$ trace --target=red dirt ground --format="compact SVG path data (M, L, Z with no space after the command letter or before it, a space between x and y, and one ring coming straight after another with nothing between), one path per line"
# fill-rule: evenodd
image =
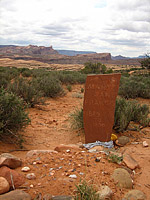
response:
M13 145L0 143L0 152L9 152L23 159L23 166L28 166L32 169L28 173L34 172L36 176L35 180L26 180L24 187L25 191L31 194L33 199L39 192L43 196L48 193L55 195L74 195L75 185L80 183L80 180L85 180L94 185L98 189L102 184L107 185L111 188L114 194L113 196L113 200L121 200L124 195L128 190L126 189L118 189L115 184L111 179L111 175L116 168L125 166L109 162L105 154L101 153L90 153L83 149L81 151L73 152L65 152L53 153L50 155L40 155L30 158L26 158L27 151L10 151L18 149ZM49 99L46 101L46 105L39 106L29 109L29 115L31 119L31 124L21 132L25 137L24 149L29 150L38 149L42 149L46 150L53 149L60 144L76 144L80 142L84 143L84 133L75 131L71 129L69 115L77 108L81 108L84 99L75 97L80 92L83 85L74 85L72 92L67 92L66 96L55 99ZM144 132L128 131L123 134L130 137L130 144L120 148L118 146L116 150L121 152L126 151L139 163L140 167L139 169L135 169L135 173L131 173L134 183L134 189L138 189L142 191L147 195L147 199L150 200L150 147L143 148L142 141L147 141L150 146L150 127L148 127L149 132ZM150 107L150 100L144 100L140 99L140 103L147 103ZM69 174L74 174L78 177L75 179L69 178ZM95 162L95 157L101 157L101 162ZM21 168L18 168L17 171L25 176L26 172L21 172ZM36 161L36 165L32 163ZM33 188L29 186L33 184ZM132 142L138 142L135 144Z

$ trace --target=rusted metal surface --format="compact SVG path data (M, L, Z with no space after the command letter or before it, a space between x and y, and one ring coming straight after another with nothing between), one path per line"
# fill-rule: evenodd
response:
M114 118L115 106L116 98L118 93L120 78L121 78L121 74L110 74L108 75L91 75L87 76L87 80L86 81L84 98L83 113L84 126L85 134L85 143L89 143L97 141L106 142L111 140L112 126L113 128Z

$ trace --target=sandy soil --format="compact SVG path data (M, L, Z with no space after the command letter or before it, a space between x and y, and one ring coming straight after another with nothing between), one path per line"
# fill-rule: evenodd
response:
M126 189L118 189L115 184L111 179L111 176L114 170L119 167L124 167L124 164L120 165L109 162L105 154L101 153L90 153L83 149L81 151L73 152L74 151L66 152L53 153L50 155L41 155L30 158L25 158L27 151L10 151L18 149L13 145L0 143L0 152L9 152L23 159L23 166L28 166L32 169L29 171L35 173L36 177L36 180L26 180L23 188L26 192L30 193L33 199L39 192L43 196L48 193L55 195L75 195L75 185L79 184L80 180L85 180L90 183L95 185L97 189L102 185L108 185L112 190L114 194L113 196L113 200L121 200L123 196L128 190ZM21 132L25 137L24 149L28 150L37 149L53 149L60 144L76 144L80 142L84 143L84 133L75 131L71 129L69 116L76 108L80 108L83 102L83 98L77 98L78 94L84 86L82 85L74 85L72 92L67 92L66 96L55 99L49 99L46 101L46 105L39 106L29 109L29 115L31 119L31 124ZM148 200L150 199L150 147L143 148L142 144L143 141L147 141L150 146L150 127L148 127L149 132L139 131L140 132L132 131L128 131L122 135L121 133L117 136L125 135L130 137L130 143L123 147L116 147L116 151L124 152L125 151L129 153L139 164L140 168L131 173L134 182L134 188L143 191L147 196ZM150 104L150 100L144 100L140 99L140 102ZM21 168L18 168L17 171L25 176L26 172L21 172ZM78 177L75 179L68 177L72 174L74 174ZM95 161L96 157L101 157L100 163Z

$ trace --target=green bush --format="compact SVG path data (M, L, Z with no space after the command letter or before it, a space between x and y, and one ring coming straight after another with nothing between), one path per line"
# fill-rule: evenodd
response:
M12 92L23 99L25 103L29 105L30 107L34 107L34 105L38 104L43 103L43 101L42 96L43 96L42 92L37 89L33 82L34 81L28 81L22 78L17 78L19 79L16 79L13 83L9 85L8 90L8 91Z
M53 78L50 74L49 76L45 76L37 78L33 81L33 83L37 89L37 90L42 92L45 97L56 97L64 95L64 91L59 80L54 77Z
M20 71L23 77L31 77L32 75L32 70L31 70L27 68L21 68L21 70Z
M99 200L99 195L98 195L96 190L94 189L93 185L89 185L86 181L84 181L78 185L76 185L76 193L75 200Z
M119 98L116 100L115 115L114 126L113 128L117 131L122 131L126 130L130 122L133 121L139 123L144 126L147 126L150 120L148 117L149 111L149 107L146 105L141 105L136 101L126 100L123 98Z
M26 109L23 102L19 97L12 93L8 93L5 89L1 88L0 91L0 140L5 140L7 137L10 143L12 137L12 139L16 139L16 141L20 143L21 141L20 134L19 136L18 130L19 130L29 124L30 120L25 110Z
M84 128L83 121L83 108L79 109L77 109L72 113L70 115L71 124L73 129L83 129Z
M73 91L72 90L72 86L71 85L67 85L66 87L69 92Z
M100 63L96 63L88 62L83 65L85 66L81 71L82 73L87 74L98 74L102 73L102 74L106 73L106 66Z
M128 77L121 77L120 85L119 90L119 95L123 97L128 99L129 98L135 98L139 97L146 98L150 98L150 77L136 76L132 76Z
M150 70L150 56L148 55L145 56L147 57L140 62L141 64L142 69L143 68L147 68L146 69Z
M82 83L80 84L85 83L86 79L86 76L88 76L79 72L73 71L60 71L58 72L56 73L58 74L55 74L60 81L64 84L69 84Z
M19 77L19 72L17 68L2 67L0 67L0 88L3 87L3 88L7 88L7 87L11 81L13 79Z

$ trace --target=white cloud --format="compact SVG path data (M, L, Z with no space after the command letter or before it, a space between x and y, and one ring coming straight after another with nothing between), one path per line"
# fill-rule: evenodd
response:
M91 50L99 52L109 52L115 55L120 54L130 56L135 56L146 53L150 48L150 1L148 0L105 0L30 0L0 0L0 40L2 44L19 44L26 45L30 43L40 45L47 45L45 46L53 45L54 48L64 49L87 50Z

